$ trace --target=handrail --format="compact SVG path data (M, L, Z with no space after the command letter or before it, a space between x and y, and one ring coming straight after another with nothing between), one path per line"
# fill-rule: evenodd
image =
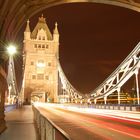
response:
M70 136L63 130L50 120L48 117L44 116L44 115L37 107L33 105L32 107L33 109L35 121L37 123L37 127L38 127L41 139L42 140L42 139L45 140L49 140L47 139L52 140L57 140L57 137L54 136L57 135L57 131L59 132L62 138L61 140L71 140ZM48 132L52 131L51 132L52 135L48 137L45 131L50 131ZM51 130L47 130L48 128L46 127L50 127L51 129ZM45 125L49 124L48 125L48 126Z

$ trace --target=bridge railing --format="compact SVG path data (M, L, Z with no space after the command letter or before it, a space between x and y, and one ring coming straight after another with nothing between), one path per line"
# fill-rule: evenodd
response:
M34 118L34 120L37 126L40 139L41 140L71 140L69 136L69 135L56 125L49 119L41 113L37 107L33 106Z
M9 105L5 105L5 112L8 112L13 110L17 108L17 104L11 104Z
M120 105L122 104L118 105L113 104L111 105L112 104L108 105L101 105L98 104L94 105L89 105L89 107L92 107L98 109L105 109L114 110L118 110L131 111L138 111L139 113L140 109L140 106L138 105L123 105L125 104Z
M84 108L89 108L100 109L115 110L130 111L136 111L140 112L140 105L135 105L121 104L117 105L119 104L75 104L70 103L66 104L62 104L63 105L62 106L68 107ZM57 106L61 106L61 105L61 104L59 105Z

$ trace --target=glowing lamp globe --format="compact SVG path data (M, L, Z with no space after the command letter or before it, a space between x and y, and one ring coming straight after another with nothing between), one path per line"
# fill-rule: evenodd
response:
M9 55L12 55L16 53L16 47L12 45L10 45L7 49Z

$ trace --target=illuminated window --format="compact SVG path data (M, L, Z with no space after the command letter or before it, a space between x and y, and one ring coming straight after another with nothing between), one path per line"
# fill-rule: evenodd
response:
M37 74L37 79L39 80L43 80L44 78L44 74Z
M46 66L45 65L44 60L38 60L37 66L38 68L42 68Z
M36 75L32 75L32 79L36 79Z

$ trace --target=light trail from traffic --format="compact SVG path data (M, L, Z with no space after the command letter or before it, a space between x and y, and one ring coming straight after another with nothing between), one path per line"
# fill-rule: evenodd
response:
M70 107L62 106L64 105L50 104L38 104L34 105L37 106L41 112L42 113L51 120L62 129L69 134L72 140L136 140L140 139L140 113L138 112L128 112L113 110L107 110L89 109L85 109ZM130 113L130 117L128 116Z

